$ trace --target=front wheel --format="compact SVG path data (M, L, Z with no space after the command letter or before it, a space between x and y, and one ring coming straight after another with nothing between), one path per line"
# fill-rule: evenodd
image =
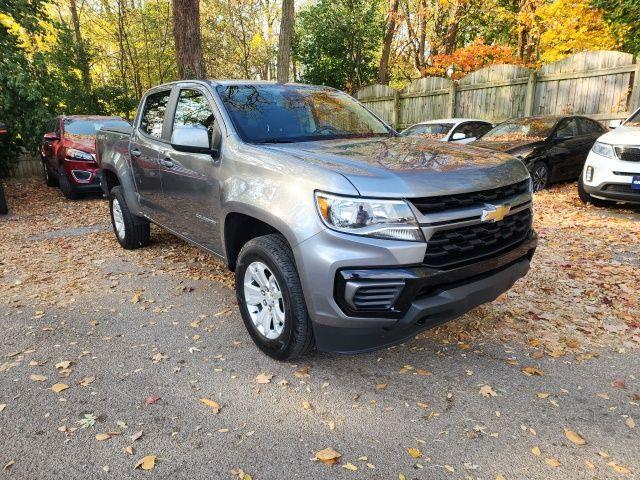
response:
M75 191L67 175L66 171L62 165L60 165L58 173L58 182L60 189L65 197L70 200L75 200L79 198L79 194Z
M581 201L585 204L590 203L597 207L605 207L613 205L616 202L604 200L592 197L584 188L583 178L581 174L578 180L578 194Z
M150 225L147 220L133 215L129 210L120 186L115 186L110 193L110 210L113 229L117 239L121 246L126 249L136 249L148 245L150 240Z
M533 166L530 173L532 181L533 191L537 192L546 188L548 184L550 174L548 165L544 162L538 160Z
M243 246L239 255L235 271L236 285L236 294L241 314L246 327L255 344L266 354L277 360L288 360L296 358L308 352L313 347L313 333L292 251L282 235L272 234L253 239Z
M52 173L50 168L46 160L44 159L42 160L43 172L43 176L45 183L48 187L52 187L57 186L58 182L56 176Z

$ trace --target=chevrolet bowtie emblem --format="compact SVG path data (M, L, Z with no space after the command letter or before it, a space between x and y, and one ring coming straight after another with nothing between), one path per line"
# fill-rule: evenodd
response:
M509 204L497 205L491 205L487 204L482 212L481 219L482 222L497 222L503 220L506 215L510 212L511 207Z

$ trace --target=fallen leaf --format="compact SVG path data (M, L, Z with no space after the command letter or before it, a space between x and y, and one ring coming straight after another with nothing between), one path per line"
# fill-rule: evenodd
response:
M272 374L260 374L254 379L256 380L258 384L266 384L270 383L274 375Z
M295 371L294 371L293 375L298 378L306 378L310 377L310 372L309 374L310 367L311 366L307 365L303 367L302 367Z
M381 384L376 384L375 388L378 390L386 390L388 386L388 384L386 383L379 383Z
M44 376L39 374L32 374L31 376L30 374L30 379L33 381L43 382L47 380L47 377Z
M631 471L627 468L623 466L619 465L615 462L611 461L606 464L609 466L616 472L622 474L629 474Z
M130 440L133 442L137 440L143 435L143 431L141 430L134 433L130 436Z
M50 388L56 393L58 393L65 390L69 388L70 387L66 384L60 383L56 383Z
M636 425L634 420L632 417L628 417L625 421L625 424L631 429L635 428Z
M56 364L55 363L55 368L58 369L68 369L73 362L71 361L62 361Z
M151 470L155 467L156 459L158 458L154 455L149 455L144 457L135 465L134 469L140 468L144 470Z
M95 381L95 376L90 376L82 379L77 383L85 388Z
M550 395L549 393L541 392L536 394L538 398L545 399L549 397Z
M152 361L155 365L163 360L169 359L168 358L168 356L163 353L157 352L159 353L154 354L152 358Z
M523 367L521 370L524 374L532 376L543 376L544 372L539 369L535 367Z
M207 398L199 398L200 402L208 406L212 409L212 413L214 414L218 414L222 406L218 403L214 401Z
M103 441L107 440L111 438L111 435L108 433L100 433L102 434L97 434L95 437L97 441Z
M422 457L422 454L420 450L416 448L407 448L407 451L410 456L415 459Z
M560 466L560 462L557 459L549 457L550 458L545 458L545 463L550 466L555 468Z
M308 410L312 409L312 405L307 401L303 401L302 404L302 406L304 410Z
M534 446L531 450L534 455L539 456L541 455L541 451L539 447L538 446Z
M141 292L137 292L132 296L131 301L131 303L135 304L139 302L141 299Z
M16 461L12 460L10 461L4 465L3 470L8 470L16 463L14 462Z
M480 388L479 392L482 396L487 397L493 397L497 396L497 394L493 388L488 385L484 385Z
M150 396L152 397L148 397L145 401L145 404L148 405L156 404L160 399L160 397Z
M499 474L497 475L495 480L506 480L506 477L503 476L505 475Z
M359 469L355 465L351 463L347 463L347 464L342 465L342 467L348 470L352 471L356 471Z
M443 465L443 469L444 467L448 472L453 473L455 473L455 469L452 466L448 465Z
M6 404L0 404L0 412L1 412L6 408Z
M329 447L319 451L315 455L315 459L320 461L327 465L332 465L339 461L339 460L342 455L334 449Z
M565 436L572 442L575 444L580 445L584 445L587 443L582 436L581 436L577 433L569 429L564 428L564 432Z
M129 455L133 455L134 453L134 451L133 446L127 446L123 448L124 453L128 454Z

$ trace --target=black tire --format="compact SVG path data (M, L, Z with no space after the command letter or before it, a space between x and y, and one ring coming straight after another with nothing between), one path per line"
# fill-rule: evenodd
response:
M61 164L58 171L58 182L60 189L65 197L70 200L75 200L79 198L79 194L74 189L71 183L63 166Z
M535 192L545 189L549 185L550 172L549 168L546 162L542 161L536 161L533 165L530 171L531 176L532 180L533 190Z
M8 206L4 191L4 189L1 183L0 184L0 214L4 215L9 213L8 212Z
M585 191L584 186L583 179L581 174L578 180L578 195L581 201L585 204L590 203L597 207L606 207L614 205L617 202L611 201L603 200L593 197Z
M244 245L240 252L235 269L236 287L236 294L241 314L246 327L255 344L267 355L278 360L292 360L309 352L314 347L312 325L307 310L303 292L292 252L286 240L281 235L271 234L252 239ZM250 265L257 261L264 263L274 275L282 294L283 309L285 314L284 328L277 338L269 339L257 330L253 323L245 300L244 285L245 272Z
M141 217L136 216L131 213L126 203L121 186L112 187L109 197L110 214L114 233L120 245L125 249L135 249L147 246L150 241L150 226L149 221ZM114 201L119 208L122 215L122 223L125 230L119 235L114 218Z
M43 172L43 176L45 183L48 187L54 187L58 185L58 179L56 175L52 173L48 164L45 159L42 160Z

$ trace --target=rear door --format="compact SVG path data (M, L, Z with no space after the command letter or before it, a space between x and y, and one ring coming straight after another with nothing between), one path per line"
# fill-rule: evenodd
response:
M156 221L161 221L163 216L160 210L162 187L159 163L160 152L168 143L164 134L165 128L165 116L171 97L171 87L148 94L133 130L130 145L130 154L132 171L143 211Z
M568 117L560 121L552 137L548 155L552 172L552 180L556 181L572 178L577 164L584 161L581 147L583 140L580 136L576 117Z
M584 163L594 143L606 130L601 124L591 119L583 117L578 117L578 127L580 131L580 135L582 142L580 146L580 150L581 158L579 162L576 162L573 174L577 178L583 169Z
M177 151L168 143L161 151L160 166L163 189L162 208L168 215L167 226L187 238L217 253L221 253L220 226L220 188L219 179L220 159L215 159L209 154L190 153ZM176 127L200 125L208 129L210 145L212 135L220 130L218 123L220 116L213 100L208 91L199 85L182 84L176 91L175 107L170 128L170 134Z

